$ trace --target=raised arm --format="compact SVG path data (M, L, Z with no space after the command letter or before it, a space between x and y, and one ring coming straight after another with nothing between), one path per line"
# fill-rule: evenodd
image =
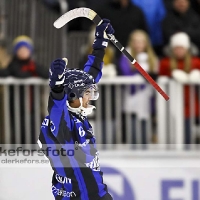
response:
M66 142L70 140L71 139L70 134L71 129L72 131L72 125L71 125L69 113L66 105L67 97L67 95L65 94L63 85L65 77L64 74L66 66L66 59L58 59L54 61L51 64L49 71L49 81L50 79L49 85L51 89L49 97L48 106L48 110L50 121L50 126L51 132L57 139L61 144Z
M105 52L105 50L104 50L108 45L109 40L106 35L107 34L114 34L114 30L111 25L109 20L107 19L103 19L103 22L99 25L96 28L95 35L95 39L93 45L93 51L91 55L88 55L88 60L85 65L84 67L84 71L92 75L96 83L98 83L102 76L103 59Z

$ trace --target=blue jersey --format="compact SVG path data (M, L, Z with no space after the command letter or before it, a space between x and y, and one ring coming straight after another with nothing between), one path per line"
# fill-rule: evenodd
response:
M39 138L39 142L42 146L41 148L46 156L50 161L52 168L54 172L52 180L52 191L56 200L97 200L104 196L107 192L107 187L103 182L103 174L100 169L99 158L99 153L96 148L95 137L93 133L93 130L87 118L81 115L76 114L68 110L66 103L67 99L66 93L61 100L56 100L50 92L48 106L48 112L49 114L44 120L41 127L41 132ZM88 60L84 67L84 71L92 75L96 83L101 79L102 71L101 73L103 63L102 61L104 53L104 50L95 50L92 55L88 55Z

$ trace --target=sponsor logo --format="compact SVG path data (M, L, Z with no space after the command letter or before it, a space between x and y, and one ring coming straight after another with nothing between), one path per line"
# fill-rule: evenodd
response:
M101 167L101 169L103 172L104 176L104 180L105 182L108 186L108 191L112 196L114 200L125 200L123 199L132 200L136 200L136 198L134 194L134 191L131 185L131 184L127 178L121 171L116 169L117 168L109 167Z
M45 126L48 126L49 122L49 121L50 120L45 118L42 123L42 126L40 127L45 128Z
M54 132L56 128L52 120L50 123L50 128L51 132Z
M64 73L64 72L60 75L58 75L58 78L61 79L63 77Z
M64 184L64 183L71 184L71 179L66 177L63 177L57 174L56 173L55 177L58 182Z
M76 123L80 123L82 122L78 119L74 118L74 122Z
M53 194L58 195L64 197L76 197L76 196L75 192L71 191L72 192L65 191L65 190L61 188L62 189L59 189L54 186L52 186L52 190Z
M99 156L99 152L96 152L94 159L90 162L89 163L85 163L87 167L91 168L93 171L100 171L100 167Z
M102 43L103 46L107 47L108 46L108 42L104 41Z
M194 180L190 180L190 182L187 181L182 179L169 179L165 180L162 180L161 183L161 200L171 200L176 198L172 198L172 193L175 194L176 192L180 195L182 194L180 193L178 193L182 190L183 191L184 189L190 192L191 198L193 200L198 200L200 199L199 186L199 180L195 179ZM183 195L182 196L182 198L179 195L179 198L178 197L178 195L176 199L185 199Z
M110 40L114 42L115 43L119 42L118 41L115 37L114 35L110 34L108 34Z
M85 86L85 83L77 83L73 85L76 87Z
M74 83L78 83L82 82L82 80L75 80Z
M84 147L88 145L86 144L89 144L90 140L89 139L85 139L87 140L81 144L76 144L80 147Z

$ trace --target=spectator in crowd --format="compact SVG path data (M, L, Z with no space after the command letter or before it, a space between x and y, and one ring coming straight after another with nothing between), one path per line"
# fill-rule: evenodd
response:
M33 42L30 37L23 35L16 37L13 42L13 57L7 68L10 76L12 76L18 78L24 78L35 77L48 78L48 70L41 66L37 64L33 58ZM24 87L20 85L19 92L19 98L20 96L19 102L20 118L20 122L22 143L24 145L26 136L25 131L25 116L26 118L25 111L25 98L26 100L25 93L25 89ZM36 142L36 138L34 138L35 134L35 128L34 119L35 115L34 108L33 87L29 85L28 89L28 93L30 98L28 114L30 117L31 130L28 130L31 132L32 138L32 142ZM15 114L15 106L16 108L14 101L15 97L14 88L13 86L10 86L10 108L11 124L14 124L11 128L12 134L12 142L16 141L15 140Z
M32 40L28 36L22 35L23 36L19 36L14 40L13 45L13 57L11 61L8 66L8 71L10 76L12 76L20 78L26 78L36 76L34 77L38 76L44 78L48 78L48 71L43 68L34 61L32 57L33 57L33 44Z
M146 21L148 26L148 30L151 40L151 42L154 48L157 53L157 55L161 53L163 51L161 51L163 43L163 39L161 23L163 20L166 14L166 11L165 6L163 2L163 0L150 0L152 1L146 0L132 0L132 2L136 5L141 8L141 9L144 13Z
M135 131L136 127L136 116L139 120L141 125L143 143L147 143L145 139L147 135L147 121L150 117L151 113L153 114L152 99L153 95L153 91L151 85L145 84L147 85L132 85L130 89L131 91L126 92L125 97L124 105L125 105L124 109L125 113L129 113L134 114L132 118L133 120L133 133L134 139L136 135ZM152 47L148 34L142 30L136 30L131 33L128 45L127 50L138 62L143 68L146 71L155 79L157 75L158 69L158 59ZM120 63L119 64L121 72L124 76L132 76L136 79L140 80L143 79L141 75L123 54L120 59ZM132 141L135 142L137 141Z
M127 43L127 39L130 33L131 32L136 29L141 29L147 31L147 26L146 24L144 15L140 8L132 4L130 0L108 0L108 1L103 7L97 8L95 9L99 15L103 18L108 18L110 19L112 24L115 29L115 35L116 37L122 44L124 47Z
M199 49L200 45L200 36L199 38L200 32L200 18L196 12L190 7L190 1L188 0L173 0L173 8L167 15L163 21L163 32L166 45L169 41L169 38L175 33L180 32L184 32L188 34L192 42L196 44Z
M200 59L196 57L193 56L190 52L190 41L189 37L186 33L182 32L175 34L171 36L170 40L171 54L169 57L163 58L160 63L159 75L162 76L166 76L170 77L179 82L182 83L186 84L184 88L184 102L185 130L185 141L186 145L191 143L190 136L191 138L191 134L190 117L191 117L190 110L190 89L188 85L187 85L190 82L198 82L200 79ZM199 101L198 96L199 95L195 94L195 100L194 104L195 116L192 117L197 117L199 116Z

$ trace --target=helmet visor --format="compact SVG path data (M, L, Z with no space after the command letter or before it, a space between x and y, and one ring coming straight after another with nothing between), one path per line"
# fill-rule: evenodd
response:
M96 84L94 84L90 85L84 92L84 95L88 95L89 96L89 100L97 100L99 96L98 87Z

